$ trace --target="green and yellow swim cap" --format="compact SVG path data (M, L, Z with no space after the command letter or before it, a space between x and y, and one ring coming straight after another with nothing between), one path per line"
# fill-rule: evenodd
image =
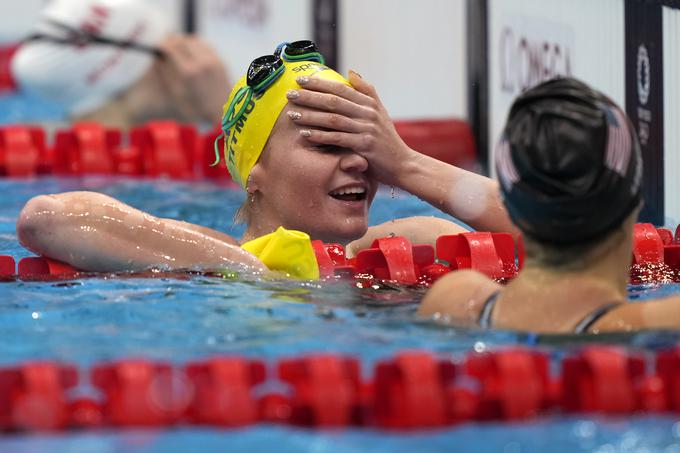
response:
M255 91L250 95L243 95L248 89L247 76L243 76L235 85L224 107L223 118L224 146L224 157L233 180L245 189L252 168L257 162L265 146L271 132L282 110L287 103L286 91L300 88L296 81L299 76L313 76L350 85L346 78L323 64L313 61L287 61L282 59L283 69L273 82L260 92ZM232 117L234 110L241 114L234 124L226 128Z

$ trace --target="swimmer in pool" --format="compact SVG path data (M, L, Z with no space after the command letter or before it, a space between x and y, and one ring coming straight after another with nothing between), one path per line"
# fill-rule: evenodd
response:
M63 106L72 121L95 121L106 126L126 129L153 119L171 119L179 121L213 124L220 119L222 99L214 94L228 91L231 87L224 66L213 49L199 37L171 32L171 27L159 10L145 0L52 0L42 11L34 32L21 45L11 62L12 73L20 88Z
M427 293L419 310L420 315L448 319L456 324L550 333L621 331L648 328L679 328L680 297L671 297L658 301L627 303L627 287L632 251L632 231L640 209L642 162L637 139L624 113L609 99L575 79L558 79L529 90L514 103L507 122L504 137L498 148L496 166L501 183L471 177L467 185L472 187L471 198L486 207L474 217L479 229L493 230L503 224L508 232L523 234L526 252L526 265L518 277L503 287L481 274L470 270L455 271L439 279ZM466 187L459 182L468 178L464 171L411 151L399 138L373 87L354 73L350 73L352 88L321 80L299 80L304 88L289 96L291 119L304 128L299 132L312 143L348 147L366 158L376 178L385 183L400 187L465 220L470 211L462 208L455 192ZM508 211L514 225L506 224Z
M368 228L368 211L378 184L366 159L348 147L312 143L303 136L286 107L291 92L300 88L296 80L325 81L347 86L347 79L321 63L322 58L310 41L302 41L277 49L277 54L254 59L247 74L235 86L225 106L223 125L228 146L224 153L232 178L246 190L247 198L238 215L246 224L246 232L240 242L222 233L176 220L156 218L102 194L78 192L39 196L29 201L22 211L17 226L18 237L25 246L36 253L65 262L83 270L104 271L140 270L154 265L178 269L198 266L221 267L242 263L258 269L264 268L254 247L240 248L282 227L306 233L313 239L344 244L357 240L361 243L391 233L406 235L415 243L433 242L439 235L465 231L462 227L446 220L426 217L404 219ZM471 224L479 228L502 230L507 226L502 222L493 229L491 224Z
M573 79L556 79L542 84L526 92L517 99L510 110L503 136L497 148L495 162L506 207L523 236L526 248L525 265L519 276L504 287L473 271L458 271L445 276L430 289L422 303L420 314L430 316L437 314L454 322L504 329L550 333L579 333L680 327L680 299L676 296L662 300L628 303L627 288L632 251L633 228L642 202L642 162L639 144L629 121L623 111L604 95Z
M408 147L398 134L374 87L354 71L349 71L349 85L319 78L299 77L297 81L303 89L292 90L287 94L289 101L287 116L300 127L299 132L309 143L320 147L333 146L351 150L368 160L371 174L379 182L389 186L393 186L415 195L447 214L464 222L476 229L483 231L519 233L511 221L503 205L496 181L472 172L442 162ZM397 234L415 237L417 243L432 243L433 233L441 235L441 231L430 231L419 222L409 221L402 225L391 222L387 222L348 246L348 252L352 254L369 246L374 238Z

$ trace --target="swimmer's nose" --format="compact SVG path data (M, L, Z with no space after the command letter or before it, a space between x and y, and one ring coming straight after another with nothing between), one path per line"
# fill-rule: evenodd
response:
M368 162L365 158L358 154L354 152L347 152L342 155L340 162L340 167L343 171L350 172L356 172L363 173L368 170Z

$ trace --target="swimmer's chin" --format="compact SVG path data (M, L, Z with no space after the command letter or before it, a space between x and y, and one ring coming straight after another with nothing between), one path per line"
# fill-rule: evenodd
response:
M335 231L331 234L312 236L312 239L318 239L327 244L339 244L345 247L354 242L364 237L368 231L368 225L365 224L347 231Z

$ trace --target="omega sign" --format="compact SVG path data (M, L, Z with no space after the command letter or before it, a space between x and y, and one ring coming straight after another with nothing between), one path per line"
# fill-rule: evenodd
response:
M571 50L568 44L560 40L541 37L531 36L523 30L506 25L501 31L499 46L501 90L507 94L514 95L531 87L545 80L558 76L572 76Z

